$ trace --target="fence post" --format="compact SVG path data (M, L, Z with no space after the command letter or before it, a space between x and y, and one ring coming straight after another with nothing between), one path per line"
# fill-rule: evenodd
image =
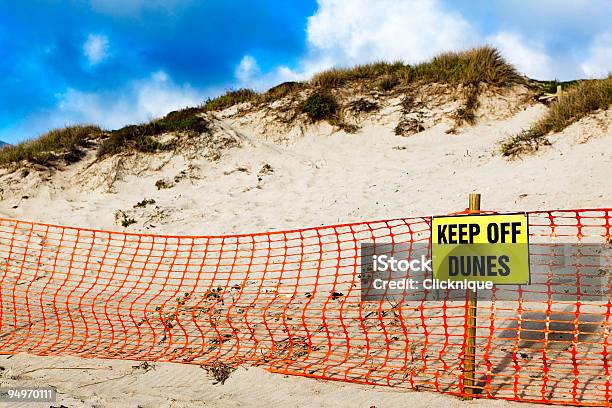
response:
M475 377L475 353L476 331L477 294L476 290L467 289L467 330L465 347L463 359L463 383L464 391L467 399L471 399L478 392L475 387L476 380ZM470 212L476 211L480 211L480 199L481 197L479 193L469 193L469 208Z

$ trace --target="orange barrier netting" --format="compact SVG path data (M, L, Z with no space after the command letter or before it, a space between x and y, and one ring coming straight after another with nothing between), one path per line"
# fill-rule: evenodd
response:
M204 364L257 365L279 373L462 395L462 363L466 329L466 302L361 302L359 244L363 242L426 244L430 237L430 218L410 218L246 235L220 236L162 236L102 231L0 219L0 354L23 352L39 355L64 355ZM579 289L582 271L590 267L578 250L574 263L557 266L554 257L544 258L539 268L532 265L532 285L494 288L492 300L478 302L476 345L476 381L480 397L577 405L608 405L611 396L608 339L611 308L609 285L600 299L553 301L551 280L533 280L534 273L548 274L557 267L569 269L570 287ZM609 243L611 209L531 212L529 216L531 242ZM544 300L530 300L526 292L543 294Z

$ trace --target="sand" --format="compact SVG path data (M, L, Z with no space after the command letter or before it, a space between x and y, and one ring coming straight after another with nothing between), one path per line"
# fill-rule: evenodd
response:
M600 112L549 138L552 143L533 154L509 161L498 154L499 142L527 127L546 111L544 105L521 103L513 95L491 101L491 113L497 105L502 114L481 117L475 126L461 128L458 134L445 133L453 124L444 118L433 122L427 130L405 138L392 133L399 115L396 102L391 101L379 115L361 123L362 129L357 134L347 134L324 123L285 133L257 126L257 115L241 116L231 112L217 115L216 124L220 132L241 146L223 149L218 160L191 154L160 154L110 158L98 164L92 154L84 161L60 171L32 171L28 174L0 174L0 217L76 226L136 232L202 235L270 231L340 223L448 213L465 209L469 191L481 192L483 209L500 211L611 207L612 185L608 180L612 174L612 111ZM140 406L145 407L221 406L358 406L362 407L509 406L515 403L488 400L467 402L451 396L284 376L249 367L240 367L224 385L214 383L200 367L160 362L144 368L138 362L21 355L0 357L1 375L3 384L55 385L61 393L57 405L84 407ZM124 217L120 211L138 222L124 229L116 219ZM508 113L503 107L508 100L521 108ZM143 208L132 207L145 198L156 202ZM157 188L159 179L171 188Z

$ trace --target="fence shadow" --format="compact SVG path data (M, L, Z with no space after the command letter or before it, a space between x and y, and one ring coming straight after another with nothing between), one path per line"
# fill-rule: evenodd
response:
M488 379L491 383L513 383L514 377L521 369L536 368L541 369L528 376L521 375L521 378L529 378L528 383L522 383L516 397L521 398L533 397L534 390L547 399L561 399L557 393L567 392L570 385L573 400L580 399L580 395L586 392L594 376L585 376L585 381L577 385L575 371L581 364L581 359L589 359L588 355L597 352L601 353L601 340L605 316L596 314L575 313L575 306L567 305L563 310L549 311L526 311L503 327L493 341L511 348L491 370L491 376L481 376L479 382L484 390ZM549 372L548 368L553 365L567 367ZM488 388L494 391L500 387L489 384ZM499 346L499 350L506 349ZM604 369L602 361L602 374Z

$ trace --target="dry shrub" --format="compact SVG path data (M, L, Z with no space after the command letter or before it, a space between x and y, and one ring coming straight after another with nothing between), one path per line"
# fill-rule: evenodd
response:
M387 74L381 77L377 84L377 87L381 90L386 92L391 90L397 86L400 82L400 80L397 75Z
M368 100L364 98L359 99L354 101L348 104L348 108L354 112L359 113L367 113L379 110L381 108L377 102Z
M302 104L302 112L306 113L306 114L311 121L316 122L322 120L329 120L333 118L337 115L339 109L338 104L335 99L330 93L323 91L317 91L310 95Z
M399 122L395 128L394 133L399 136L407 136L418 133L425 130L422 120L415 118L402 118Z
M476 111L478 107L478 97L480 93L479 86L478 84L469 84L464 88L463 92L463 96L464 100L462 106L456 111L455 116L455 125L459 126L465 123L472 125L476 122Z
M206 370L207 374L215 380L214 384L224 384L224 383L236 369L236 368L230 366L218 360L208 365L201 366Z

